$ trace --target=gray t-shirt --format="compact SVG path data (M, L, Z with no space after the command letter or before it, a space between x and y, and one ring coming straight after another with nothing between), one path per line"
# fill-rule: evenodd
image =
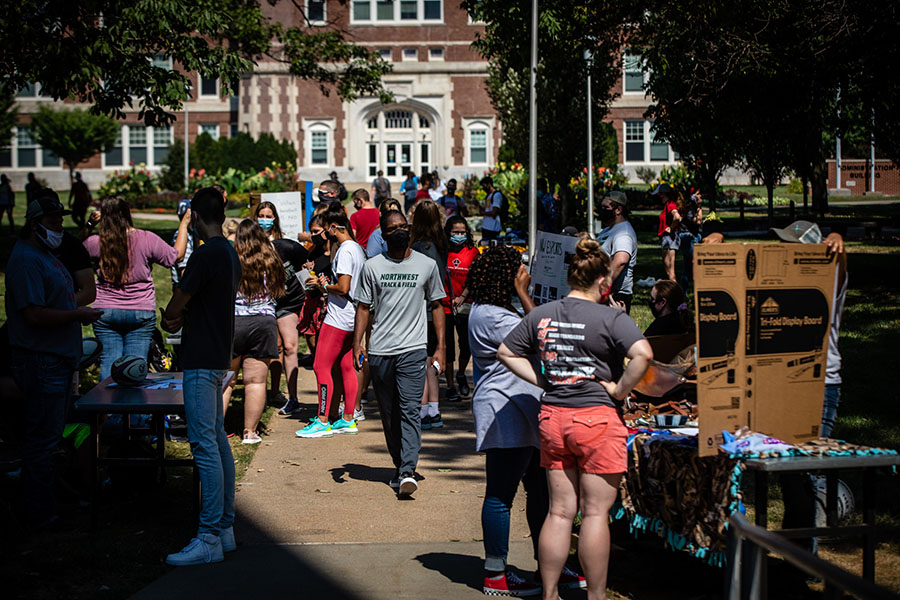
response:
M370 305L373 314L372 329L369 342L369 353L374 356L395 355L427 347L426 302L439 300L445 296L435 260L415 251L411 251L409 256L399 261L392 259L385 253L372 258L363 265L353 298L361 303Z
M598 240L601 244L603 252L607 254L611 260L617 252L626 252L631 258L614 282L611 290L613 294L633 294L633 273L637 258L638 242L635 232L630 222L625 221L606 228L602 229L598 236Z
M623 372L623 361L632 345L644 337L632 319L623 311L580 298L567 297L535 308L523 320L503 341L511 351L520 356L539 355L542 373L547 382L543 402L559 406L580 407L603 405L616 406L599 381L616 382Z
M540 439L538 431L538 416L540 408L541 389L526 382L507 369L496 357L497 350L504 339L522 320L519 315L508 309L488 304L473 304L468 320L469 344L476 367L482 374L475 387L472 401L476 438L476 451L498 448L540 447Z
M76 322L48 327L28 325L21 311L31 306L67 310L74 310L76 306L73 282L65 266L50 253L25 241L17 241L10 256L6 270L6 309L10 345L13 349L52 354L68 359L74 363L80 360L82 349L80 324Z

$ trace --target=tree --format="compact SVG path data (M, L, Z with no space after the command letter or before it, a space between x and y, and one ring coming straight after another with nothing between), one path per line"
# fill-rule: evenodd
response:
M120 129L119 124L109 117L92 114L80 109L58 110L42 105L36 114L32 116L31 125L32 134L37 143L60 157L69 170L70 182L74 180L74 172L77 165L112 146Z
M634 19L637 3L617 2L603 3L587 3L574 0L542 0L540 4L539 27L539 62L537 74L538 116L538 166L529 165L529 170L546 176L552 188L557 183L565 191L570 179L579 174L587 163L586 114L586 78L589 68L591 75L595 165L615 166L617 155L611 164L601 162L609 159L609 129L602 126L621 67L621 49L628 23ZM529 139L529 85L531 8L529 3L500 0L464 0L463 5L478 20L485 23L485 33L478 36L473 46L489 62L487 88L493 106L503 126L504 141L520 162L527 162ZM594 60L588 65L584 58L585 49L593 50ZM571 203L563 202L564 218L568 217Z
M0 147L5 147L11 142L18 119L17 120L18 111L16 106L14 89L11 86L0 84Z
M62 0L22 0L0 3L0 39L5 40L0 55L0 70L15 89L30 83L39 83L43 94L58 99L69 98L92 104L92 112L121 118L127 108L137 101L140 117L149 125L171 123L190 91L190 72L222 79L222 89L229 89L263 57L285 64L290 75L319 82L326 96L332 89L344 100L352 100L358 93L378 95L385 101L390 99L380 80L392 67L374 52L346 41L344 33L332 27L311 27L301 10L298 26L289 27L268 20L258 0L101 0L78 2ZM171 58L174 68L153 59L158 57ZM299 10L304 3L291 1Z

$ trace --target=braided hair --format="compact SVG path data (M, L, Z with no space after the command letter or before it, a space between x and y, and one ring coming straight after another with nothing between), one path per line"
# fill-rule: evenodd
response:
M511 309L511 298L515 291L514 283L521 263L521 254L511 246L495 246L488 249L474 259L470 267L467 279L466 286L475 303L490 304Z

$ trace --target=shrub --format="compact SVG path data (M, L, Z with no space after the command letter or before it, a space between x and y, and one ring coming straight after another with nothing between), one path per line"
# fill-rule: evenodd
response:
M146 168L145 162L136 166L132 164L129 170L122 172L118 170L113 171L98 191L100 197L115 196L120 196L132 202L141 197L158 192L160 189L151 173Z
M603 194L608 191L620 188L626 184L627 179L617 165L612 167L594 166L594 180L593 180L595 196ZM574 192L576 198L581 199L587 197L587 168L585 167L577 178L571 178L569 185L570 189Z
M635 173L640 180L646 184L651 185L657 178L657 172L653 169L649 167L644 167L643 166L635 168Z

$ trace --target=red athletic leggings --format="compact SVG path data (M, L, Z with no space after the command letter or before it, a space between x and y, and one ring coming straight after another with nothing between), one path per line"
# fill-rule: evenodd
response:
M318 399L319 403L318 415L327 421L334 392L333 369L339 362L344 395L344 414L353 414L358 387L357 373L353 365L352 347L354 331L345 331L324 323L318 334L314 364L314 370L317 381L319 393Z

